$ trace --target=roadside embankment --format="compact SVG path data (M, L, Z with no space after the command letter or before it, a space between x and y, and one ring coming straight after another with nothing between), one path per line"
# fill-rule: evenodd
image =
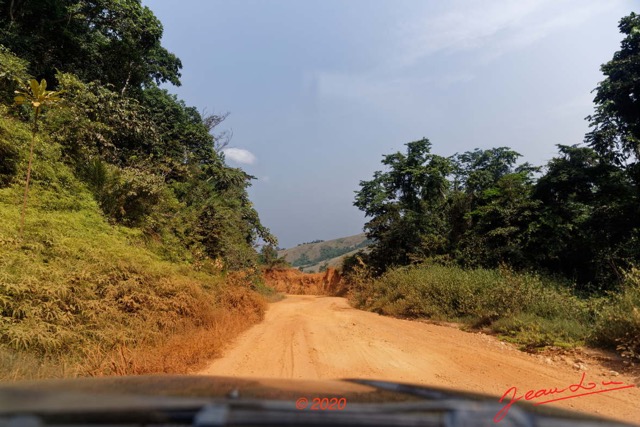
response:
M342 278L339 272L333 268L329 268L324 273L303 273L295 269L275 269L265 270L263 276L266 284L279 292L287 294L306 295L343 295L346 291Z

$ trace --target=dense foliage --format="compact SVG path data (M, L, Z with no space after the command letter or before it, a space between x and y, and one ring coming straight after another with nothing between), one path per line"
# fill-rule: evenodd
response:
M207 259L221 259L230 270L254 266L258 260L254 245L259 239L275 245L275 239L261 223L246 191L253 177L241 170L227 166L212 131L226 116L204 116L156 84L168 82L179 85L180 60L161 46L162 25L149 9L136 0L52 0L44 2L0 1L0 86L3 104L11 106L16 85L30 76L46 79L50 86L60 91L64 100L61 105L42 113L40 131L50 142L60 146L64 161L88 187L106 216L114 223L141 229L168 258L201 262ZM22 160L12 145L4 144L0 146L0 185L7 186L21 182L16 164ZM28 122L32 115L26 108L12 107L11 114Z
M360 256L378 275L390 268L435 259L468 267L495 268L503 264L522 270L532 270L569 279L577 283L579 291L592 292L605 289L617 289L623 281L624 273L640 262L640 102L636 95L640 92L640 16L633 13L620 21L620 30L625 35L621 49L602 69L606 77L597 88L595 114L589 117L592 130L586 137L586 146L558 146L560 153L543 168L534 167L527 163L517 164L520 155L507 147L471 151L446 158L431 153L431 143L426 138L406 144L406 152L385 155L382 162L386 169L375 173L371 180L361 182L354 204L370 218L365 227L368 237L375 240L371 252ZM345 264L352 267L358 264L351 260Z
M75 73L83 81L97 81L104 85L109 85L121 95L130 91L139 92L142 87L155 83L169 82L179 86L181 62L176 56L166 50L160 43L163 31L162 25L148 7L142 6L140 0L48 0L38 1L16 0L1 0L0 5L0 44L12 50L16 55L29 63L29 72L39 79L44 78L53 83L56 70Z

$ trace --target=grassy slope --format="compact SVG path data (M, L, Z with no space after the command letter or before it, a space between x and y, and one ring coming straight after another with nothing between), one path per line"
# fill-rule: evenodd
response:
M59 149L41 138L37 143L33 169L33 180L23 241L17 236L27 151L30 135L27 126L10 118L0 117L0 142L19 147L23 160L15 185L0 189L0 378L15 378L160 372L184 372L216 354L227 340L263 316L264 300L244 286L229 286L220 272L196 272L189 265L168 262L149 250L140 231L110 225L85 187L60 160Z
M345 237L317 243L310 243L279 251L278 255L290 263L296 260L305 253L310 260L317 259L321 254L321 247L338 248L353 247L362 244L366 239L366 235L363 233L357 235ZM327 262L331 268L340 265L342 259L346 256L356 251L346 254L310 265L304 268L304 272L318 272L319 266Z

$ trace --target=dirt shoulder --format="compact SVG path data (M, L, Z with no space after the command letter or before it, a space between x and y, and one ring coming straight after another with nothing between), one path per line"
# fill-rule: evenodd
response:
M510 345L485 334L464 332L454 327L391 318L351 308L345 298L289 294L285 300L270 305L263 322L247 331L225 353L224 357L214 361L199 374L275 378L313 379L362 378L392 380L501 395L514 385L522 395L529 390L563 388L579 382L585 372L585 382L618 381L637 386L632 388L559 401L549 404L562 408L582 411L627 421L640 422L640 376L614 372L600 353L537 356L522 352Z

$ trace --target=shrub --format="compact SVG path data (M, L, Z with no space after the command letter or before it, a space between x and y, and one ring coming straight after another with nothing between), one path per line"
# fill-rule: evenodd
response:
M621 291L610 295L609 301L599 313L594 331L589 340L595 344L610 348L615 348L621 352L622 356L630 360L640 361L640 270L635 268L625 275L625 279Z
M514 341L533 347L583 342L587 334L589 313L584 303L567 288L534 275L515 273L507 269L490 270L484 269L465 270L461 268L434 264L392 269L374 281L361 271L358 278L350 274L351 290L350 297L354 305L384 314L402 317L455 321L461 321L472 327L486 327Z
M18 172L21 158L18 147L13 144L11 144L7 137L9 136L9 130L3 125L0 129L0 188L10 185L13 181Z

